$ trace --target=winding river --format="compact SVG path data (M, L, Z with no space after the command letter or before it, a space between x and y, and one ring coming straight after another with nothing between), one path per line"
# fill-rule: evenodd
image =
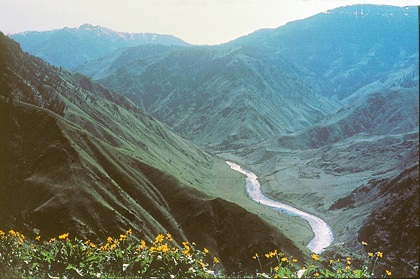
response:
M331 228L327 225L325 221L320 218L280 202L270 199L262 194L261 190L261 186L256 175L253 173L244 169L240 166L232 162L226 161L232 170L238 171L246 176L246 189L248 194L254 201L272 208L275 210L280 211L292 216L298 216L308 221L315 235L315 237L310 241L306 247L314 253L319 254L332 243L334 238Z

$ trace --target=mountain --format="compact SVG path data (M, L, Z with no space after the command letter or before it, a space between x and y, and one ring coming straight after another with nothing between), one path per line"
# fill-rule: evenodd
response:
M77 69L82 73L89 73L96 77L102 77L99 82L106 87L119 90L158 119L164 122L177 132L199 144L212 149L234 149L260 142L280 133L287 133L312 125L322 117L336 109L334 102L328 101L317 92L304 85L297 77L306 75L299 68L289 64L280 56L268 57L250 48L222 46L216 47L184 47L140 46L125 51L107 65L100 60ZM102 69L98 74L93 74L94 63Z
M256 45L266 53L280 53L295 63L304 66L310 74L305 78L308 82L319 79L323 80L326 86L323 91L326 96L330 96L340 100L345 98L367 84L412 65L413 59L418 61L418 7L402 7L371 5L354 5L331 10L306 19L293 22L279 28L261 30L231 42L232 45Z
M382 249L388 251L382 260L402 277L411 276L416 269L418 242L414 236L418 234L419 217L412 213L418 208L418 154L419 150L418 39L418 16L416 6L407 8L367 5L358 5L340 8L270 30L261 30L223 45L209 47L144 45L117 51L77 67L77 71L88 75L110 90L118 91L130 99L130 103L149 113L184 137L220 156L236 162L257 174L265 195L321 217L331 226L334 232L334 243L325 251L326 256L362 256L366 253L359 241L371 242L367 249ZM304 223L296 227L296 219L288 223L281 214L275 216L249 204L242 188L215 184L195 183L196 176L192 174L187 181L201 191L242 206L269 217L269 222L287 228L295 243L307 241ZM167 171L182 181L181 170ZM202 207L189 207L193 213ZM212 207L218 207L218 200L214 200ZM220 173L214 177L231 177ZM197 218L208 215L201 211ZM221 219L222 215L209 214ZM393 229L394 224L402 230Z
M358 242L366 241L369 244L363 249L367 252L374 251L381 251L385 254L388 261L393 263L393 270L394 274L405 274L405 277L416 277L417 273L416 266L419 253L419 246L413 244L418 243L419 233L418 211L419 209L418 190L419 183L418 176L419 166L418 164L408 168L396 177L392 179L372 180L366 185L359 187L352 191L349 195L338 200L330 207L330 210L343 212L346 217L355 212L357 208L369 207L371 212L364 220L358 232ZM384 265L382 269L388 268Z
M219 257L228 271L238 271L241 263L248 270L255 270L256 265L251 256L257 252L263 253L272 249L281 249L298 257L303 257L300 249L277 228L248 210L258 206L249 201L244 193L229 196L230 192L243 192L244 179L230 170L224 162L178 136L165 126L140 110L128 99L106 89L83 76L50 66L41 60L24 53L15 42L0 34L0 146L0 155L3 160L0 166L0 226L4 229L17 229L29 236L40 234L46 238L65 232L78 237L104 241L108 235L116 235L129 228L139 237L151 240L159 233L170 232L177 243L187 240L206 247ZM267 218L276 215L268 210L260 209L260 214L268 213Z
M146 44L179 45L189 45L180 39L170 35L163 35L148 33L135 33L117 32L101 26L93 26L89 24L84 24L77 28L65 28L51 31L37 32L36 31L13 34L9 36L19 43L23 50L44 60L56 66L61 66L68 69L72 69L89 61L98 59L120 49Z
M362 133L372 136L395 134L402 134L418 130L419 120L418 114L419 108L419 103L418 86L408 88L395 88L391 90L387 88L378 91L374 91L363 95L334 113L324 118L315 125L309 128L293 133L279 137L273 145L294 149L300 149L317 148L335 143L353 136Z
M376 196L370 197L370 199L378 197L381 202L376 205L370 215L364 222L359 232L358 239L370 242L370 250L375 249L389 255L390 261L394 262L396 267L400 269L395 271L400 274L406 274L411 277L415 277L419 274L416 266L418 265L419 247L411 244L419 242L419 224L418 220L419 204L419 164L408 169L392 180L381 181L377 187L380 191Z
M215 150L234 150L264 141L273 136L287 135L312 126L324 117L341 108L352 94L363 91L369 92L374 90L367 85L382 87L383 79L402 81L395 84L389 83L389 88L412 87L418 84L418 32L411 32L417 29L417 9L413 7L404 8L368 5L359 5L341 8L303 20L293 22L273 30L262 30L223 45L212 47L158 48L151 46L140 46L79 67L77 71L93 77L107 87L117 89L182 135L205 147Z

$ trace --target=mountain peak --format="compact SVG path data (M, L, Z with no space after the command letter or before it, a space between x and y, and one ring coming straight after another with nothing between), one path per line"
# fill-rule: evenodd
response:
M85 29L89 29L87 30L92 29L98 29L101 27L99 26L95 26L91 24L87 23L86 23L82 25L77 29L83 29L81 30Z

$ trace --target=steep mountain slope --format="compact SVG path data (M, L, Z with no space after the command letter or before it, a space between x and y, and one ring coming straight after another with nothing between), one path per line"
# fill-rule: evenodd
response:
M189 45L182 40L170 35L162 35L146 33L133 33L118 32L99 26L93 26L89 24L85 24L77 28L67 28L50 31L40 32L25 32L11 35L10 37L21 44L22 49L56 66L61 66L70 69L72 69L88 61L97 59L119 49L145 44L180 45Z
M126 51L111 62L107 74L102 70L95 74L92 70L95 66L90 63L85 71L84 67L78 68L80 72L100 77L100 82L107 87L119 90L149 112L184 136L206 147L216 149L233 149L263 141L276 134L288 133L311 125L336 108L335 104L322 97L317 91L306 86L298 78L305 75L299 68L287 62L283 57L276 55L268 57L250 47L231 47L227 46L174 48L160 47L161 55L156 51L156 47L142 46ZM105 68L101 61L95 68Z
M358 232L358 242L366 241L368 245L362 248L367 252L376 251L383 251L386 261L382 268L386 268L392 265L394 274L405 274L405 277L416 277L417 273L416 267L419 253L418 241L419 233L419 220L418 216L419 204L419 175L418 177L419 168L418 164L407 169L393 179L389 179L373 180L366 184L353 190L350 194L336 201L329 209L337 213L346 218L356 215L357 208L369 208L371 213L364 217L364 220ZM360 244L355 246L360 249Z
M132 228L136 235L149 239L162 232L170 232L179 244L182 240L198 241L219 256L228 271L238 270L240 262L251 271L255 268L251 257L254 252L262 253L270 249L279 248L301 257L301 251L278 230L265 221L234 203L220 198L221 190L233 185L242 188L243 179L230 171L224 163L177 136L160 123L143 113L127 99L111 92L83 77L50 66L40 60L23 53L17 44L0 34L0 81L2 90L0 100L0 156L2 160L0 167L0 225L3 229L16 228L29 235L42 234L45 238L67 231L76 236L103 240L110 234L115 235L128 228ZM203 226L204 219L211 226Z
M378 92L374 91L364 95L345 106L335 113L326 117L313 126L288 135L282 136L273 145L294 149L300 149L317 148L343 140L357 134L364 133L372 136L392 134L403 134L417 129L419 124L418 112L419 110L419 104L418 86L410 88L395 88L391 90L384 88Z
M419 242L419 235L420 235L418 214L419 210L419 164L408 169L392 180L387 180L379 182L379 194L369 196L369 200L381 200L374 208L373 211L364 222L359 232L358 239L368 241L370 251L374 250L381 251L388 255L388 264L395 263L396 270L396 274L406 274L411 277L418 276L418 268L419 246L412 245ZM361 195L361 197L369 195Z
M339 8L302 20L290 23L282 27L272 30L262 30L232 42L231 45L256 45L266 53L273 53L278 52L297 64L306 67L310 74L306 78L308 83L320 79L324 81L327 86L323 92L326 96L334 96L338 99L342 99L350 95L365 85L411 65L413 56L418 62L418 16L417 7L402 7L367 5L357 5Z

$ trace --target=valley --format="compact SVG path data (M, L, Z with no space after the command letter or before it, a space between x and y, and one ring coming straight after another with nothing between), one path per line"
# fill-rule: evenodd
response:
M38 58L23 52L18 44L5 36L0 37L1 127L1 157L8 164L0 163L1 201L0 225L17 227L27 233L55 235L64 231L100 240L131 228L147 240L158 233L170 232L178 244L185 240L194 241L214 252L228 272L252 272L259 267L252 257L275 248L303 260L310 251L343 258L349 253L356 257L370 251L383 251L385 264L377 268L382 271L387 264L392 264L394 274L414 278L418 269L418 237L419 233L418 202L419 151L418 18L417 8L367 5L356 5L336 9L274 29L264 29L218 46L193 46L173 37L155 36L156 43L149 43L147 35L118 33L98 26L85 25L80 28L12 35L22 48ZM315 250L305 247L315 237L308 220L278 212L248 197L244 176L232 170L224 161L234 162L259 177L262 193L270 201L283 203L320 218L330 226L334 237L331 243ZM61 49L61 44L72 40L80 43Z

